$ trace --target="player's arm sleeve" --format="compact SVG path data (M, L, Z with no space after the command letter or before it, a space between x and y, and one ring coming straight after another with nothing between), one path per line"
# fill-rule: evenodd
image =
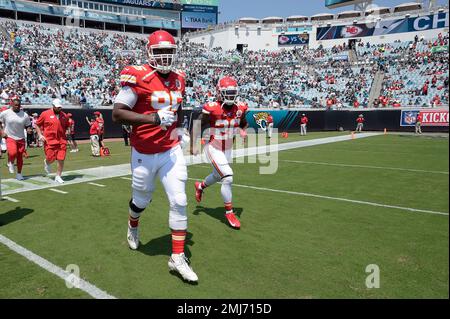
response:
M125 87L122 87L115 99L114 104L122 104L127 105L131 110L136 104L138 99L138 95L136 93L132 88L128 86L123 86Z
M35 123L36 125L37 126L42 127L44 123L44 118L42 114L41 114Z

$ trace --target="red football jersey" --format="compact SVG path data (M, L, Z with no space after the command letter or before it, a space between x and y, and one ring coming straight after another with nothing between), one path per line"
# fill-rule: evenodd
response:
M185 74L179 71L172 72L166 77L160 76L162 75L148 65L140 66L128 66L121 72L120 81L122 87L128 86L137 94L138 98L136 103L132 110L137 113L142 114L150 114L155 113L161 109L168 109L175 112L181 108L185 91ZM133 129L130 138L132 146L139 152L145 154L152 154L164 152L174 147L179 144L178 137L176 133L176 122L172 126L165 129L157 125L133 125Z
M203 105L203 113L210 115L210 145L223 151L231 149L233 144L233 139L236 134L242 118L244 118L248 108L247 104L242 102L238 102L229 109L223 108L220 102L211 102Z
M301 118L301 124L307 124L308 122L308 118L305 116Z
M360 117L358 119L357 117L357 121L356 119L357 123L364 123L365 119L364 121L364 118Z

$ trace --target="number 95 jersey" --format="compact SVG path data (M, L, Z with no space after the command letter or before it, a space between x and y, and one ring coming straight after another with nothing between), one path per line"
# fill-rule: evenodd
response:
M171 110L175 112L181 108L185 91L185 73L178 71L173 71L164 77L154 69L148 65L140 66L128 66L120 73L120 83L122 88L115 102L125 104L131 108L134 112L141 114L150 114L155 113L162 109ZM165 152L179 144L178 137L176 131L176 122L166 129L158 125L153 125L147 124L133 127L130 138L131 144L139 153L146 154L153 154Z

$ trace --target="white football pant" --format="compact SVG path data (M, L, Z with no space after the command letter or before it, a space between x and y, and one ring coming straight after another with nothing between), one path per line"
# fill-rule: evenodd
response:
M231 156L232 150L222 151L214 147L209 144L207 144L204 149L205 154L208 160L213 168L213 173L206 177L205 182L208 187L220 181L222 182L221 193L224 203L232 203L232 191L233 175L233 171L228 162L231 161Z
M158 177L164 187L169 203L169 227L173 230L187 230L187 198L185 188L188 175L186 163L181 147L177 146L163 153L151 154L141 154L133 148L131 157L132 179L132 201L135 206L142 210L146 208L152 200L152 195L155 189L156 176Z

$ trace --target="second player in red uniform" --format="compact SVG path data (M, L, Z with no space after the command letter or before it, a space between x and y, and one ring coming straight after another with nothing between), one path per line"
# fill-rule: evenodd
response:
M239 229L242 225L233 210L232 197L233 170L230 166L232 148L235 135L239 131L244 138L247 125L245 117L248 109L248 105L237 101L238 93L238 85L236 80L230 77L224 77L219 82L217 87L218 95L218 101L205 104L201 115L202 127L210 124L210 140L204 149L205 154L213 168L213 172L202 181L195 183L196 197L197 202L201 201L204 190L218 182L222 182L221 189L221 194L224 202L226 219L232 228Z

